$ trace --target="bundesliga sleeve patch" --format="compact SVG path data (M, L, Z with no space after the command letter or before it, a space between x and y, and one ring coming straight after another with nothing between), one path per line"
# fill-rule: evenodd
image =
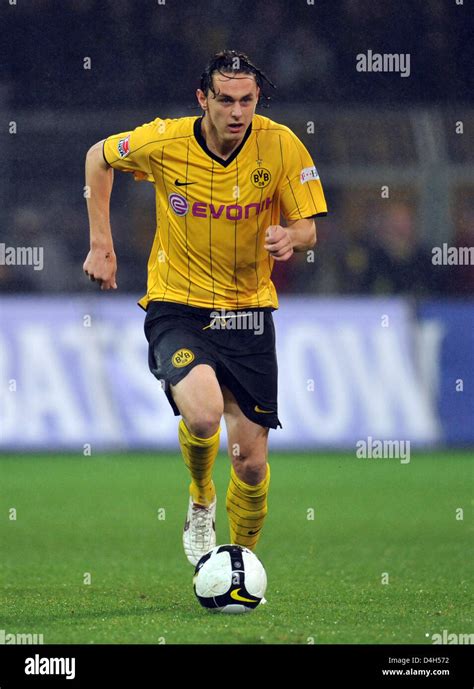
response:
M319 175L316 166L305 168L301 171L300 175L300 179L301 185L311 180L315 180L319 179Z
M129 153L129 144L130 136L129 134L126 138L119 140L118 145L118 151L121 158L126 157Z

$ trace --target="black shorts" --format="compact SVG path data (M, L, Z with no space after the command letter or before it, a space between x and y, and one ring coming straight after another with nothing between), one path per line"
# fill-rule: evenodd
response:
M214 369L218 381L232 392L245 416L259 425L270 428L282 427L277 414L277 382L278 374L275 344L275 331L271 308L253 308L225 312L218 309L203 309L176 303L152 301L148 306L144 327L149 346L149 366L152 373L161 383L176 416L180 414L171 393L170 384L175 385L186 376L193 367L199 364L208 364Z

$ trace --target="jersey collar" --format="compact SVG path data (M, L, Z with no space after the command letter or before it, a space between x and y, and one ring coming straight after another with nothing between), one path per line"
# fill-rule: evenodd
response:
M252 121L250 124L245 133L243 140L239 145L227 159L222 158L210 151L202 134L201 126L203 115L195 120L194 125L194 135L199 145L208 156L223 166L226 167L236 158L242 149L250 135L252 130Z

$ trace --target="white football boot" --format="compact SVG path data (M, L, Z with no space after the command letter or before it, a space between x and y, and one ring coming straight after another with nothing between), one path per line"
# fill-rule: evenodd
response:
M188 511L183 532L183 544L185 553L190 563L195 566L201 557L216 546L215 516L216 514L216 496L210 505L206 507L194 504L193 500L190 496Z

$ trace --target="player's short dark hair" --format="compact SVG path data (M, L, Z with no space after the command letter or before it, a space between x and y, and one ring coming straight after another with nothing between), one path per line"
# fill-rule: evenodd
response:
M273 88L277 88L275 86L261 70L255 65L251 61L246 54L233 50L223 50L211 57L203 73L201 74L200 87L203 92L207 96L210 90L214 95L217 95L213 83L213 76L215 72L222 73L249 74L254 76L258 87L260 88L260 97L259 104L265 105L271 98L263 92L266 84Z

